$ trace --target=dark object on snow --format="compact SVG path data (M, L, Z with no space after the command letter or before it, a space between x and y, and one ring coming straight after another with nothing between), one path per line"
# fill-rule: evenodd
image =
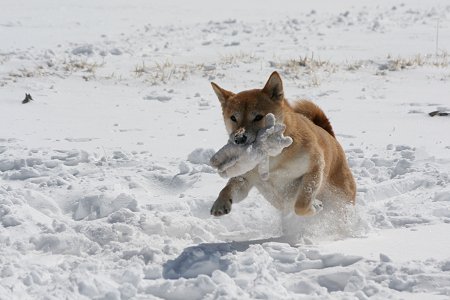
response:
M31 95L26 93L25 96L25 98L22 102L22 104L25 104L33 100L32 96Z
M430 112L429 114L431 117L438 116L448 116L449 114L449 113L441 111L432 111L434 112Z

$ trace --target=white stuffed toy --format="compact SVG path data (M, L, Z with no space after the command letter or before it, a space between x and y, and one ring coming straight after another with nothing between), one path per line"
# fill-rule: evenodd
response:
M266 126L258 131L255 142L248 145L240 145L236 144L231 140L214 155L210 161L211 166L217 169L219 173L222 177L229 178L242 175L258 166L258 171L262 180L269 180L269 156L276 156L280 154L283 149L291 145L293 141L291 137L287 137L283 135L286 127L284 124L277 123L274 115L270 113L265 116L265 122Z

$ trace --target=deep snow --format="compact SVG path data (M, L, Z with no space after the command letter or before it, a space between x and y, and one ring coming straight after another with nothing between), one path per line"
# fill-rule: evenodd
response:
M342 1L338 3L281 1L271 7L257 1L212 3L208 1L118 1L19 1L2 1L0 15L0 299L340 299L447 299L450 295L450 162L449 117L428 117L429 111L450 109L449 87L450 7L448 1ZM208 82L213 81L232 91L261 87L274 69L282 75L287 99L309 98L325 110L345 151L358 185L357 205L337 219L334 207L327 207L314 218L301 218L277 211L254 191L228 215L218 218L208 215L212 204L225 182L208 163L210 157L227 141L219 104ZM22 105L26 92L35 100Z

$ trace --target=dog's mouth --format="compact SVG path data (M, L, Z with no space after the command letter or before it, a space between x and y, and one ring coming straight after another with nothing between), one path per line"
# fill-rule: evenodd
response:
M256 135L246 132L244 128L237 130L236 132L230 135L230 141L237 145L245 146L254 143L256 140Z

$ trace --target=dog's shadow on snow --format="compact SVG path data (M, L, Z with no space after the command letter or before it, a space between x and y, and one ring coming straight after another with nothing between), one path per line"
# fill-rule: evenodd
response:
M209 243L204 243L186 248L176 259L167 261L163 266L163 275L164 279L194 278L201 274L210 275L216 270L225 271L231 263L232 259L226 254L232 254L238 252L244 252L252 245L262 244L268 242L286 242L286 238L281 237L277 238L273 238L247 241L237 242Z

